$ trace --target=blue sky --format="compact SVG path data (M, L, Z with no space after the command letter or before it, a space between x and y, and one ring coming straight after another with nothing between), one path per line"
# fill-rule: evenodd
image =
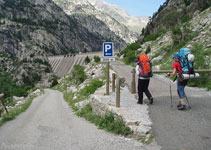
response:
M161 5L167 0L103 0L109 3L114 4L126 10L130 15L137 16L152 16L153 13L157 11L160 6Z

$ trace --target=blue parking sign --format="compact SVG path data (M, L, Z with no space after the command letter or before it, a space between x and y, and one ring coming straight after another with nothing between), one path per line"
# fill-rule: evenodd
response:
M113 43L111 42L104 42L103 45L103 56L106 57L113 57Z

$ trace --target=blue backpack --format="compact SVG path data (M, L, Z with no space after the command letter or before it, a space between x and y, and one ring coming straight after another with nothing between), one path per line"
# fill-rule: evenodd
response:
M183 73L190 74L194 74L194 56L195 55L191 54L191 52L189 48L181 48L179 52L180 58L180 63Z

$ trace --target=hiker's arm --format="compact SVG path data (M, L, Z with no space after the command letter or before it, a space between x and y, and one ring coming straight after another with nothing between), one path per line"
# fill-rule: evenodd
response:
M168 73L169 76L173 76L176 75L176 69L175 67L172 73Z

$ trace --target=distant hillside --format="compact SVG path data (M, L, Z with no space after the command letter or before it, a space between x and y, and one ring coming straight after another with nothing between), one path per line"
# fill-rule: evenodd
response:
M141 41L147 36L151 34L153 34L164 28L170 29L172 27L178 25L180 25L190 20L194 16L195 12L200 12L210 7L211 3L211 0L166 0L166 2L162 5L160 7L157 12L154 13L153 16L148 23L145 29L143 31L142 29L142 34L140 38L139 37L139 41Z
M59 7L55 3L50 0L0 0L0 62L1 60L0 69L0 75L8 73L15 81L19 85L33 85L39 81L48 82L48 79L52 77L51 69L47 61L47 55L57 55L77 52L100 51L102 47L102 43L105 41L111 41L121 43L122 48L127 44L120 37L116 35L101 21L92 16L77 17L77 15L69 16ZM86 25L87 25L94 24L94 28L97 32L91 32ZM99 34L98 32L104 32L104 34ZM81 24L82 21L85 24Z
M95 8L95 6L90 3L89 0L53 0L57 5L63 9L65 13L66 13L72 17L77 16L78 20L78 24L82 25L84 29L85 27L89 32L97 34L100 36L107 37L112 31L113 37L118 37L125 41L124 42L128 44L133 42L137 40L138 34L134 32L129 30L126 25L121 22L112 16L112 13L107 14ZM99 26L99 24L95 24L96 20L98 22L104 22ZM125 47L124 43L118 42L121 43L122 47ZM128 19L132 16L128 16L128 18L126 19ZM87 22L82 21L85 19ZM114 41L115 43L115 39L111 39ZM103 2L102 5L104 5ZM101 25L102 28L100 28ZM102 1L97 1L100 2Z
M110 4L106 2L103 0L88 0L94 7L102 12L107 14L114 18L116 20L120 23L126 26L129 30L140 34L142 30L147 24L149 20L149 17L147 16L130 16L127 11L115 5ZM140 5L142 5L141 2L140 0Z

